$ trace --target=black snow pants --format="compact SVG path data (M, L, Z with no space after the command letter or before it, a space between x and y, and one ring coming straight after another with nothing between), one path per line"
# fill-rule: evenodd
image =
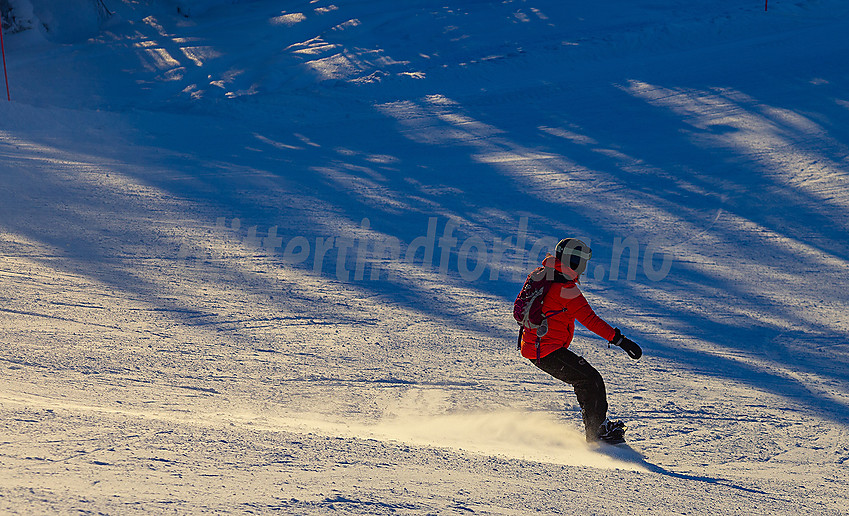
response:
M598 441L598 427L604 422L608 408L605 385L600 373L583 358L565 348L561 348L541 358L538 363L532 361L538 367L552 376L568 384L572 385L581 409L587 441Z

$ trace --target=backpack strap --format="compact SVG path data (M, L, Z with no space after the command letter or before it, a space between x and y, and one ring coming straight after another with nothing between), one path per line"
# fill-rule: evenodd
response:
M540 357L540 345L541 337L537 336L535 340L536 356L535 362L539 365ZM524 326L521 326L519 330L517 346L517 350L521 351L522 342L522 338L524 330Z
M541 353L540 348L541 338L548 332L547 319L556 315L564 312L568 309L565 307L559 310L553 310L543 314L543 323L546 329L542 336L540 335L538 327L535 340L536 356L536 362L538 365L541 357L540 354ZM521 338L521 332L520 334L520 340Z
M540 354L541 353L540 348L541 337L537 336L536 339L535 343L536 353L536 364L539 365L541 357Z

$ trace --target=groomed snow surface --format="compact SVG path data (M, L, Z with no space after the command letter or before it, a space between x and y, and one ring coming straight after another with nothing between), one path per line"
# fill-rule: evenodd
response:
M837 0L748 1L635 0L355 1L8 0L14 19L4 36L12 100L0 108L0 512L27 514L273 513L302 514L847 514L849 454L849 243L849 6ZM599 448L584 443L575 394L518 356L511 303L528 271L564 235L590 241L594 254L582 289L598 314L644 347L639 362L580 328L573 345L606 379L611 417L628 422L628 446Z

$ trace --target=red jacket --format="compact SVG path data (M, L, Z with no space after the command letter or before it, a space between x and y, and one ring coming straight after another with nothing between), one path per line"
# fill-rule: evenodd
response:
M562 264L554 256L549 256L541 263L547 267L553 267L565 275L567 279L573 280L568 283L557 282L552 285L543 302L543 313L558 312L548 318L548 331L540 340L540 357L543 357L561 348L568 348L573 338L576 319L585 327L610 342L615 336L615 330L608 324L594 313L576 284L577 276L575 272ZM537 359L536 342L536 331L526 328L523 333L521 350L522 356L533 360Z

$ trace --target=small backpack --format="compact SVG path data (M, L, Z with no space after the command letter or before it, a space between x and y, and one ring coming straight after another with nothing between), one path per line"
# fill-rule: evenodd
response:
M543 302L546 295L555 281L553 269L540 266L533 270L528 276L514 302L514 319L524 328L537 329L545 318L542 308Z
M564 281L561 275L553 268L541 266L533 270L528 276L514 302L514 318L520 326L518 341L518 348L521 349L522 337L525 328L536 330L536 340L537 362L540 357L540 339L548 332L547 318L560 313L566 309L543 313L543 304L545 297L554 283Z

